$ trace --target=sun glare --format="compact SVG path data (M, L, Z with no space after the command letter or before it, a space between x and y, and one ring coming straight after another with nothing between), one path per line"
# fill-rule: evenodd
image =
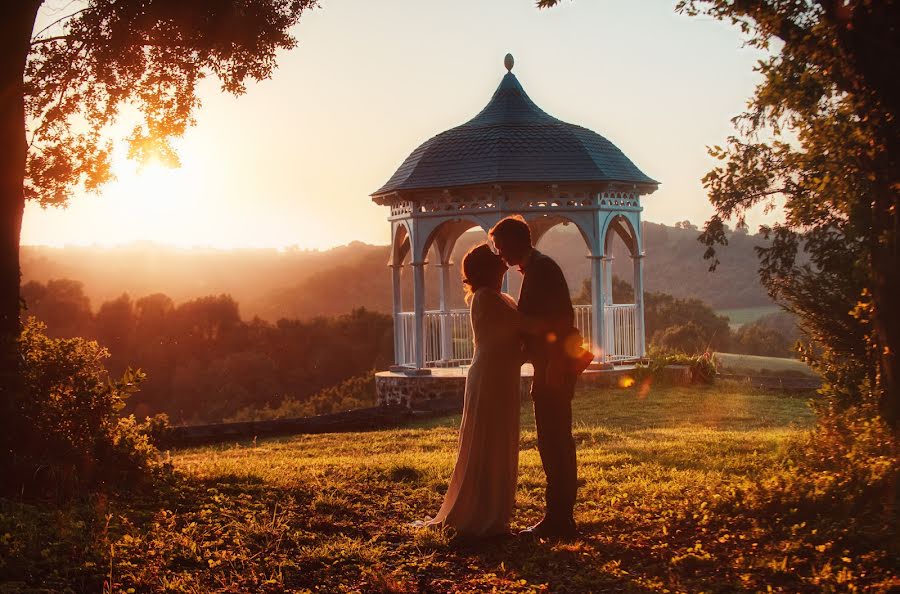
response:
M157 159L141 164L128 159L122 153L113 157L112 170L116 179L103 191L124 215L124 223L130 226L132 236L136 239L147 239L182 246L189 246L195 243L194 238L197 230L192 223L199 208L202 197L200 180L196 173L189 168L170 168Z

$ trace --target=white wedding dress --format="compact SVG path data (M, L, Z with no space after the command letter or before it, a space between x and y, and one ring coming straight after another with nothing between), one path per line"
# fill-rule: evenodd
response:
M519 315L513 297L488 288L480 288L474 293L471 305L471 317L474 336L474 357L466 379L464 405L458 444L458 456L443 503L436 517L427 521L425 525L453 527L460 536L483 537L507 532L514 508L518 468L521 352Z

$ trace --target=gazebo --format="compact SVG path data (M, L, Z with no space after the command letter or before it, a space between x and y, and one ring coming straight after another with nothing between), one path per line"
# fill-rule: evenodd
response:
M392 272L395 365L391 375L428 376L436 369L466 366L473 356L469 311L449 308L448 292L460 290L452 271L451 252L462 234L475 226L485 231L510 214L521 214L530 225L535 243L551 228L561 223L573 223L587 245L591 266L592 305L576 306L576 323L601 368L637 360L645 355L643 312L643 248L641 234L641 196L654 192L659 184L639 170L615 145L594 131L549 116L530 99L512 71L513 57L505 56L506 74L485 108L468 122L432 137L413 151L385 184L370 196L377 204L389 206L392 244L389 266ZM630 252L633 264L634 304L613 303L611 239L619 235ZM440 295L438 310L425 309L425 265L439 267ZM413 277L413 308L405 309L401 292L401 269L409 259ZM426 259L433 247L436 261L429 263Z

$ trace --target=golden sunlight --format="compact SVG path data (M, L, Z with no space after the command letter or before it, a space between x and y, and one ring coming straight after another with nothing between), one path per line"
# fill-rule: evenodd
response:
M120 206L117 210L126 215L124 223L131 227L131 235L136 239L148 239L180 246L189 246L195 243L197 220L206 220L210 217L199 217L206 207L202 203L202 184L196 169L170 167L156 159L142 165L126 158L125 151L118 151L113 156L112 169L115 179L102 192Z
M618 386L621 388L628 388L634 385L635 381L632 377L628 376L621 376L618 381Z

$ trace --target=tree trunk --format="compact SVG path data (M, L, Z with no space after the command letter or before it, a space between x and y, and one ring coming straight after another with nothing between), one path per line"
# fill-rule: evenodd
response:
M24 72L36 15L42 0L17 0L0 4L0 434L0 469L11 459L16 440L14 432L19 428L15 418L15 402L21 391L21 372L16 342L20 332L20 292L19 243L24 204L23 188L27 153L24 106Z
M858 5L843 14L850 15L850 23L835 18L838 3L831 2L825 9L831 19L840 45L859 75L859 87L851 90L863 97L872 94L879 100L876 121L881 121L884 146L872 163L872 171L889 173L885 178L882 173L871 206L872 222L870 243L873 286L872 297L874 304L873 328L878 350L878 386L882 391L880 405L882 417L892 426L895 433L900 434L900 272L900 205L897 173L900 169L900 91L896 79L897 60L900 54L896 31L900 23L900 7L894 2L877 2Z
M873 323L879 354L879 382L881 390L881 414L897 434L900 434L900 271L900 208L894 188L884 188L873 201L872 266L873 289L872 294L875 307Z

